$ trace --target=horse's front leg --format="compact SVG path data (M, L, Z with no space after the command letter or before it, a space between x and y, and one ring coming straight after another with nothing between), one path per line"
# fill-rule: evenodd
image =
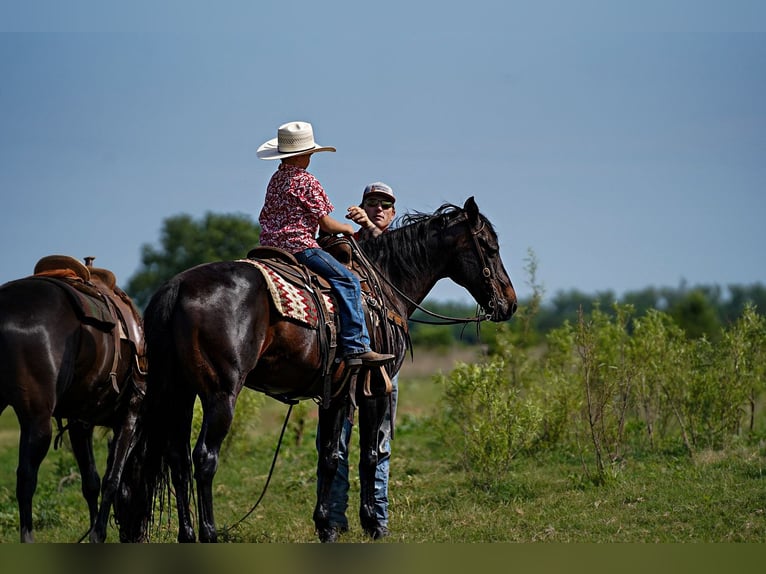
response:
M348 410L348 400L337 400L332 402L328 408L319 407L318 456L319 456L318 467L317 500L313 516L317 535L321 542L335 542L338 534L330 524L330 501L332 484L338 468L339 456L339 442L344 418Z
M71 446L81 474L81 489L89 510L89 528L93 528L98 512L98 500L100 489L100 478L96 468L92 442L93 428L90 424L76 420L68 420Z
M374 539L380 538L383 525L379 521L376 515L376 487L375 483L377 467L380 455L379 451L381 438L379 433L388 401L388 395L382 396L360 396L358 400L359 406L359 441L360 457L359 466L360 488L360 504L359 515L361 525L365 532Z

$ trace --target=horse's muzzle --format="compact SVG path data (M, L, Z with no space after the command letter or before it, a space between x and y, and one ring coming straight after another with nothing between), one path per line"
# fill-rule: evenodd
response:
M495 310L492 315L492 320L495 322L500 322L509 320L513 316L517 309L517 303L514 301L499 306Z
M496 301L492 311L491 321L495 322L500 322L509 320L514 315L518 308L516 295L514 290L511 288L506 290L505 297Z

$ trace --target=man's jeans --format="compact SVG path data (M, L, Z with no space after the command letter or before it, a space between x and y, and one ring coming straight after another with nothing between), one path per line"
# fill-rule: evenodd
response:
M388 501L389 463L391 452L391 444L393 424L396 416L396 407L398 396L398 373L391 378L393 387L383 421L378 433L378 462L375 474L375 513L378 523L383 526L388 526ZM349 529L346 513L349 497L349 448L353 426L353 422L347 417L344 421L344 425L340 436L338 469L331 487L329 525L345 530ZM319 448L319 435L317 431L317 448Z
M360 283L357 277L329 253L321 249L311 248L294 254L298 261L327 280L337 295L337 309L340 319L340 332L338 336L338 356L343 357L350 354L364 353L370 350L370 341L366 326L362 304Z

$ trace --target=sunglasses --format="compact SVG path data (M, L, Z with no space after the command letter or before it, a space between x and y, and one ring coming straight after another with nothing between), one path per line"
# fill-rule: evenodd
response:
M392 208L394 204L392 201L383 200L375 198L368 198L364 200L364 207L376 207L380 205L382 209L386 210Z

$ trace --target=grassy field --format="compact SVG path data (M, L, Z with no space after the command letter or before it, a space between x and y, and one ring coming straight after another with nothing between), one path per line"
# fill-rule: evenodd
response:
M479 483L456 464L452 445L445 445L435 431L432 417L439 406L440 388L430 374L448 371L455 360L472 360L472 355L416 355L414 363L407 363L400 377L400 407L393 451L391 485L391 536L380 543L577 542L662 542L765 542L766 534L766 446L760 445L736 446L725 451L705 451L691 457L674 453L626 459L614 468L613 481L598 487L583 479L582 462L574 453L557 450L517 459L512 471L488 484ZM226 444L216 479L216 517L223 542L316 542L311 517L315 500L315 453L313 441L317 409L310 401L295 408L266 497L245 522L229 530L253 505L263 488L287 406L266 398L258 418L243 437ZM75 542L85 533L87 517L73 458L65 449L50 452L41 470L35 505L36 535L39 542ZM18 518L14 492L18 432L12 411L0 415L0 542L18 542ZM350 531L341 539L345 542L366 542L357 519L358 482L352 479ZM165 516L152 533L153 542L175 541L175 516ZM109 528L109 542L117 541L116 530ZM99 456L104 457L104 437L100 437ZM358 454L354 438L352 459Z

